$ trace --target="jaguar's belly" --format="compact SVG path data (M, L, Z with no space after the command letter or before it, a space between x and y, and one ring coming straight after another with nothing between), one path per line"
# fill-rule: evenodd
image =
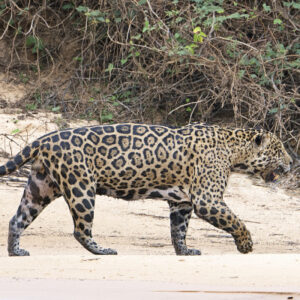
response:
M123 199L126 200L157 199L166 200L176 202L189 201L188 195L183 187L175 186L163 186L147 187L127 189L115 189L111 187L102 186L98 185L97 188L97 195L105 195L110 197Z

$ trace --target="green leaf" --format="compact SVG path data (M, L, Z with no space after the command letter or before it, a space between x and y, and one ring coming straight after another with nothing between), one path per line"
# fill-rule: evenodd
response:
M27 47L31 47L31 46L35 45L36 41L36 38L35 37L31 35L30 37L29 35L26 39L25 43Z
M60 106L55 106L57 107L53 107L51 110L52 112L56 112L60 111Z
M81 61L83 60L82 57L74 57L73 60L78 61L82 62Z
M200 27L196 27L195 29L194 27L193 33L196 33L201 32L201 28Z
M293 4L288 2L287 2L283 2L283 5L287 7L289 7Z
M239 78L242 79L245 73L245 70L240 70L238 73Z
M97 17L96 20L100 22L103 22L104 24L105 20L103 17Z
M124 65L128 60L126 57L125 59L121 59L121 64Z
M14 135L20 132L20 129L16 129L12 130L11 134Z
M227 15L227 19L238 19L243 18L247 18L250 16L247 14L241 14L237 12L232 14L228 16Z
M26 105L26 109L31 110L36 110L37 108L37 104L35 104L31 103L33 104L28 104Z
M265 4L265 3L263 4L263 8L266 12L270 12L271 11L271 7Z
M141 38L141 34L136 34L138 35L132 36L132 40L133 39L139 40Z
M102 14L101 13L99 10L92 10L87 12L86 11L85 15L91 17L96 17Z
M254 57L249 60L249 65L259 65L259 61Z
M75 9L79 12L87 12L88 11L88 7L84 6L79 6Z
M282 20L277 18L278 19L274 19L273 24L276 24L281 25L282 24Z
M278 112L278 108L273 108L269 110L269 114L274 114Z
M109 63L108 67L105 71L107 72L111 72L113 70L114 66L112 63Z
M296 69L296 68L299 69L300 69L300 59L297 59L293 61L287 63L288 65L289 66Z
M181 33L176 32L174 35L175 40L176 39L179 39L181 37L180 34Z
M300 3L292 2L292 5L294 9L300 9Z
M69 3L62 6L62 8L63 10L72 9L74 8L74 5L71 3Z
M187 51L188 49L189 54L194 55L194 48L198 47L197 46L196 44L190 44L184 47ZM179 50L178 54L180 52ZM184 52L183 55L185 54Z
M294 2L283 2L283 5L287 7L291 7L291 6L296 9L300 9L300 3L297 3L293 1Z
M149 30L149 21L147 20L145 20L143 29L142 30L143 33Z
M147 3L147 0L140 0L138 3L138 5L143 5Z
M43 50L44 48L44 47L43 43L41 39L32 35L26 38L25 43L28 48L32 48L32 53L37 53L38 50Z
M113 118L113 114L109 112L104 111L101 116L102 122L104 122L111 121Z
M200 27L199 26L195 28L194 28L193 32L194 34L193 38L194 42L197 42L202 43L203 41L203 37L206 37L206 34L203 32L202 31Z

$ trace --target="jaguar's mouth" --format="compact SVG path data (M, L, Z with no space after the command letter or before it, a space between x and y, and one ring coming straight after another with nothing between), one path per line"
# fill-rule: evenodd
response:
M265 173L262 177L264 178L265 182L273 182L273 183L278 181L283 174L286 173L283 167L281 166L279 166L279 167L272 171Z

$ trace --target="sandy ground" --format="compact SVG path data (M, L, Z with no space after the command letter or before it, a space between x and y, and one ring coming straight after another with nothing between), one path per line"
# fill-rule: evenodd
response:
M7 240L8 222L16 211L22 194L22 188L19 183L7 181L0 183L1 204L0 209L0 299L81 299L86 296L92 299L141 299L183 299L300 299L300 195L299 190L291 194L274 186L265 186L261 181L238 174L232 174L225 196L225 200L231 209L244 220L252 235L254 246L254 254L244 255L239 254L230 235L215 228L196 217L192 218L188 234L187 242L190 247L201 249L203 255L199 257L176 257L171 244L169 230L169 209L165 202L152 200L131 202L103 197L97 197L93 231L95 239L103 246L117 249L119 256L99 257L89 254L73 237L73 223L67 206L62 198L58 199L48 207L25 232L21 240L21 246L30 251L32 257L16 258L7 256ZM28 141L57 128L61 120L58 115L43 114L28 116L14 110L12 115L3 109L0 113L0 149L2 153L15 154ZM83 124L75 123L70 126L79 126ZM2 157L0 163L6 161Z

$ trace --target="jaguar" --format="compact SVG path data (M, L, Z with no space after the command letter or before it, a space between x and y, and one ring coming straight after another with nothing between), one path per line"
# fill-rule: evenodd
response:
M170 209L171 240L177 255L201 255L200 250L188 248L186 242L187 229L193 211L200 218L232 235L238 250L242 253L252 252L253 244L250 233L243 222L229 208L223 199L224 193L231 171L240 171L260 175L266 182L273 181L291 169L292 161L283 144L274 134L263 130L221 127L216 125L194 124L176 128L154 125L125 123L123 124L91 126L51 132L37 139L27 146L4 165L0 166L0 176L10 174L28 162L32 162L31 171L17 212L9 222L8 249L9 256L27 256L29 252L19 247L20 236L46 206L58 197L63 196L68 205L74 224L74 236L81 245L94 254L107 255L118 254L114 249L103 248L94 241L92 234L92 228L96 195L105 195L129 201L148 198L166 200Z

